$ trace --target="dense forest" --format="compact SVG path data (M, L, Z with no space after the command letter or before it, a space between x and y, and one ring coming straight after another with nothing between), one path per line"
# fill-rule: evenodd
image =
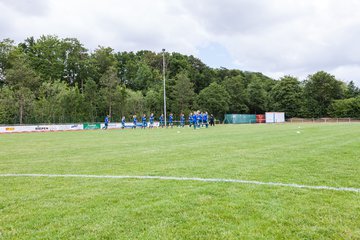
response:
M115 52L112 48L100 46L90 53L79 40L72 38L62 39L56 36L43 36L38 39L31 37L18 44L9 39L3 39L0 43L0 124L62 123L91 122L102 121L105 115L111 115L112 121L119 121L123 115L128 119L133 114L154 113L157 117L163 112L163 53L147 51L129 52ZM192 110L202 110L214 114L218 119L222 119L225 113L263 113L267 111L284 111L287 117L307 117L311 118L330 117L345 117L360 118L360 90L353 82L345 83L326 72L320 71L308 76L306 80L300 80L292 76L285 76L279 79L272 79L260 73L223 68L215 69L209 67L198 58L177 53L165 52L167 109L168 113L172 112L177 116L183 111L186 115Z

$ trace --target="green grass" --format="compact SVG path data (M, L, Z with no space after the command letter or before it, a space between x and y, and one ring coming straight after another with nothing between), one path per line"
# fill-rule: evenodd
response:
M303 189L250 184L160 180L72 178L20 177L0 177L0 239L360 239L360 194L355 192ZM0 173L90 174L99 175L141 175L237 179L270 182L292 183L316 186L349 187L360 188L360 124L306 124L260 125L229 125L197 130L187 128L183 129L125 130L13 134L0 134Z

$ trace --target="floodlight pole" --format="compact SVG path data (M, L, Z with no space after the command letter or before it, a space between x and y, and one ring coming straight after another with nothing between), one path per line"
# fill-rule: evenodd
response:
M166 118L166 96L165 81L166 77L165 76L165 49L162 49L163 59L163 82L164 98L164 118L165 128L167 123Z

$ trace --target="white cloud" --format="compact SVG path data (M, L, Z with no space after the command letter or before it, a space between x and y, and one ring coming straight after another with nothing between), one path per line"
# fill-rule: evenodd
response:
M206 57L202 60L214 66L218 60L218 67L234 62L240 69L267 73L271 76L279 76L283 73L297 76L301 79L319 70L329 71L338 78L346 81L355 80L360 87L357 68L360 68L360 14L360 1L354 0L306 0L300 1L278 0L196 0L182 0L174 1L158 0L148 1L144 0L128 1L107 0L103 1L91 0L46 0L27 1L23 0L0 0L0 37L13 39L19 42L30 36L38 37L44 34L54 34L60 37L77 37L88 49L95 49L98 45L109 46L118 51L135 51L143 49L158 51L165 47L170 52L174 51ZM210 45L216 45L225 52L217 52L218 56L229 56L229 60L213 57L203 52Z
M342 66L336 67L336 68L329 71L329 72L335 76L339 77L337 78L340 80L347 82L351 81L351 80L357 84L357 86L360 86L360 66L358 65L344 65ZM340 77L337 76L342 76Z
M9 9L11 9L24 15L25 16L40 15L44 15L48 9L47 1L45 0L30 0L32 1L24 0L0 0L0 7L2 4L4 8L5 7Z

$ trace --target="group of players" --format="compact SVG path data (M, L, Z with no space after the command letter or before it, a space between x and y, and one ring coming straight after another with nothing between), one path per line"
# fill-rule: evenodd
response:
M193 113L189 113L188 119L189 127L194 127L194 129L200 128L205 126L207 129L210 123L210 126L214 126L214 116L211 114L209 117L207 112L196 111ZM174 128L174 115L170 112L166 126L166 127ZM141 128L144 129L148 127L148 123L146 113L141 118ZM158 119L159 127L164 128L165 124L164 114L161 114ZM185 127L186 119L185 121L185 116L182 112L180 115L179 127ZM151 113L149 119L149 128L154 128L155 118L153 113ZM132 115L132 124L133 122L132 128L135 130L138 124L138 119L136 115ZM126 119L123 115L121 122L121 127L123 130L126 126ZM105 119L105 128L106 130L109 122L108 115Z

